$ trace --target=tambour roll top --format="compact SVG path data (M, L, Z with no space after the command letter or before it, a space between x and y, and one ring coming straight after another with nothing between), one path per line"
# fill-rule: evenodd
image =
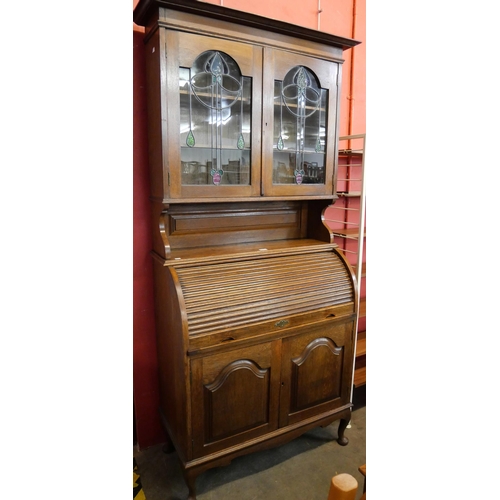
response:
M287 256L177 268L176 271L182 291L188 322L189 336L197 336L250 325L264 321L290 317L350 303L354 309L354 284L351 272L337 252L333 251L306 254L299 256Z

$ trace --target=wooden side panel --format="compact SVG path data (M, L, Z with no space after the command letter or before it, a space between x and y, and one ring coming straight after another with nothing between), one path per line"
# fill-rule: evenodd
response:
M157 30L148 41L146 45L147 110L148 116L148 145L151 187L151 193L152 197L161 200L167 195L168 185L166 177L164 174L164 136L166 129L167 101L163 99L161 90L164 83L166 68L165 69L166 58L158 56L162 52L162 35L161 31Z
M190 403L188 399L189 389L189 368L186 356L187 344L187 330L186 321L182 314L182 306L179 299L178 285L175 279L175 271L162 266L158 261L154 260L155 284L155 307L160 384L160 409L163 422L182 461L188 461L191 457L190 434Z

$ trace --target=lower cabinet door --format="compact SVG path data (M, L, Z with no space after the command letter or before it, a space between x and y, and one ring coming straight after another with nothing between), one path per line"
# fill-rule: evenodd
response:
M193 446L193 457L197 458L252 439L277 429L280 382L280 340L245 348L227 351L191 360L191 407Z
M314 327L309 331L283 340L282 353L281 395L280 402L280 427L293 424L298 422L335 409L349 403L353 364L353 334L354 322L336 324L320 328Z

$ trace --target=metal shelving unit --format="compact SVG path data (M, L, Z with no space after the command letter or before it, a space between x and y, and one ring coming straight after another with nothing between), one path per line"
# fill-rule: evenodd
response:
M357 281L359 285L358 304L358 316L356 322L357 337L355 347L355 368L353 378L353 388L366 384L366 225L365 221L366 207L365 165L366 149L366 134L359 134L339 137L338 172L336 181L337 193L339 198L327 213L326 221L333 231L338 244L355 270Z

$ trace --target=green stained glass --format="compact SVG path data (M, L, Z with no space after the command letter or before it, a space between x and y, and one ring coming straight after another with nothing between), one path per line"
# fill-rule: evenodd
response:
M212 74L212 82L216 84L216 82L220 84L222 81L221 77L224 73L224 68L221 56L220 56L219 52L215 52L215 54L212 59L210 66L210 70Z
M237 145L238 149L243 150L245 146L245 143L243 135L240 133L238 138Z
M304 94L306 89L309 87L309 82L306 71L303 67L300 67L300 68L297 75L297 86L300 94Z
M320 153L322 149L321 146L321 142L319 136L317 139L315 150L316 153Z
M284 144L282 136L280 135L278 139L277 145L277 149L281 151L284 149Z
M187 146L192 147L194 147L195 143L195 139L192 131L190 130L186 139L186 142Z

